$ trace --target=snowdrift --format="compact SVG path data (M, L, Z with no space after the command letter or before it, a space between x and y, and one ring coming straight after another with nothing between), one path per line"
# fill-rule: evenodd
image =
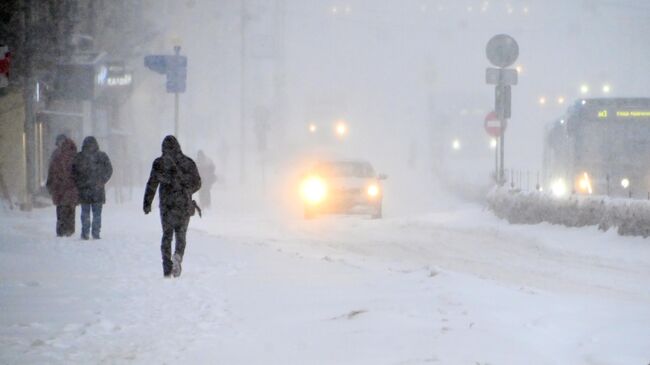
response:
M568 198L557 198L549 194L541 192L525 192L503 188L495 188L487 196L488 207L499 217L513 224L537 224L543 222L564 225L570 227L597 226L601 230L605 231L616 228L619 235L627 236L641 236L645 238L650 236L650 201L646 200L620 199L601 196L581 196L573 195Z

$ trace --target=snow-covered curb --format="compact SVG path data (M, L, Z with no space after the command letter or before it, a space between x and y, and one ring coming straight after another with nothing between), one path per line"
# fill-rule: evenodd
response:
M600 196L572 196L568 198L559 199L545 193L513 191L505 188L495 188L487 196L488 207L500 218L505 219L512 224L534 224L545 222L573 227L592 226L597 226L604 231L615 227L620 235L649 237L650 233L650 201L642 200L618 199Z

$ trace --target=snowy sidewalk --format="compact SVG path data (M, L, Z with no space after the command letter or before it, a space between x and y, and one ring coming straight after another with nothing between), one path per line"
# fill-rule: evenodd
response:
M650 362L650 284L646 282L621 283L622 293L608 289L569 293L571 286L540 288L534 279L546 268L530 267L531 276L506 278L538 260L533 249L503 256L511 240L522 241L522 228L506 228L496 233L504 239L503 248L473 254L476 242L493 242L484 235L495 227L469 228L431 216L414 219L400 218L372 221L356 217L329 217L310 223L297 218L264 218L222 211L191 222L183 274L180 279L163 279L159 253L160 228L157 214L143 216L138 206L106 206L101 241L54 237L54 210L0 213L0 363L14 364L153 363L180 364L416 364L427 363L454 364L644 364ZM573 256L569 252L562 258L547 257L542 261L571 266L566 279L580 281L596 268L591 261L572 267ZM628 253L617 250L613 260L635 262L634 256L649 252L631 245ZM590 237L584 232L549 230L572 237ZM503 271L495 270L495 263L520 257L521 262L502 262ZM600 271L599 276L609 276L610 271ZM530 280L532 285L516 284ZM595 246L604 250L604 242Z

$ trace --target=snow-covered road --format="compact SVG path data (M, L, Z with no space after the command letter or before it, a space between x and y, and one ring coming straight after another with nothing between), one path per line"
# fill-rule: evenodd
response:
M159 254L160 225L156 215L143 216L138 205L106 205L102 240L85 242L75 238L53 239L54 209L0 214L0 364L93 363L344 364L647 364L650 360L650 242L639 238L625 238L591 229L572 229L550 226L508 226L477 206L457 203L441 204L427 214L393 214L382 220L336 216L310 221L269 209L245 209L226 196L217 195L218 209L192 221L182 278L163 280Z

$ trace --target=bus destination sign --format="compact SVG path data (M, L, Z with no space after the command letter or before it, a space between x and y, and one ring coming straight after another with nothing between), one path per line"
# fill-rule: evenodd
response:
M603 119L611 117L622 118L650 118L650 110L618 110L614 113L610 113L608 109L605 109L597 111L597 115L599 119Z

